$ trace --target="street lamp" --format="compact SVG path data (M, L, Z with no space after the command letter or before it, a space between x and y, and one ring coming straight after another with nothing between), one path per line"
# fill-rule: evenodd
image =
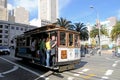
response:
M95 10L97 15L97 25L99 29L99 35L98 33L99 39L99 45L100 49L99 53L101 56L101 49L100 36L100 23L99 14L97 10L92 6L90 6L90 8Z

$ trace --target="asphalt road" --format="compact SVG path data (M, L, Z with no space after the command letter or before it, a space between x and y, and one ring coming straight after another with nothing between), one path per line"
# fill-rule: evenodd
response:
M76 69L59 73L51 71L42 67L37 66L23 61L20 60L22 59L16 58L15 59L13 52L10 54L12 55L0 56L0 80L120 80L120 75L119 77L120 71L120 58L112 57L111 58L111 54L102 54L100 57L98 54L92 55L94 56L86 55L86 56L84 59L83 57L81 62L77 67L76 65Z

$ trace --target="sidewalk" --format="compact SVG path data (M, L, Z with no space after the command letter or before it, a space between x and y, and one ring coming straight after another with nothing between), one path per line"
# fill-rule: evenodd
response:
M110 49L108 50L101 50L101 55L108 55L106 54L112 55L112 51L114 50ZM97 53L92 54L94 55L90 54L86 54L85 56L89 58L89 57L97 55L101 56Z
M112 54L112 50L113 52L112 48L111 50L101 50L101 53L106 54Z

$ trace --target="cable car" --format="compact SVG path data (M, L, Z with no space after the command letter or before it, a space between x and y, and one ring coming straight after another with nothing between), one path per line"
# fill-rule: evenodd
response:
M47 25L42 27L41 27L28 31L24 32L24 34L17 36L16 41L16 45L15 56L23 59L24 60L31 62L31 63L46 67L54 70L63 71L73 69L76 67L74 66L79 64L81 59L80 50L80 44L79 35L80 33L73 30L69 30L62 27L60 27L53 25ZM33 52L32 49L31 49L34 44ZM32 45L33 39L35 41Z

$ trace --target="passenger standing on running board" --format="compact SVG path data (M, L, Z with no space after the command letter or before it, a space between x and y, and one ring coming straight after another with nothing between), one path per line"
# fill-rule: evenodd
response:
M35 49L36 44L36 40L34 39L32 39L31 48L32 61L33 62L35 61L33 60L36 55L36 47Z
M54 66L56 58L55 52L56 53L57 42L57 38L54 33L53 35L52 33L51 37L50 46L51 44L51 49L50 62L50 66Z
M51 50L50 41L49 37L47 37L46 42L46 66L49 67L50 65L50 52Z

